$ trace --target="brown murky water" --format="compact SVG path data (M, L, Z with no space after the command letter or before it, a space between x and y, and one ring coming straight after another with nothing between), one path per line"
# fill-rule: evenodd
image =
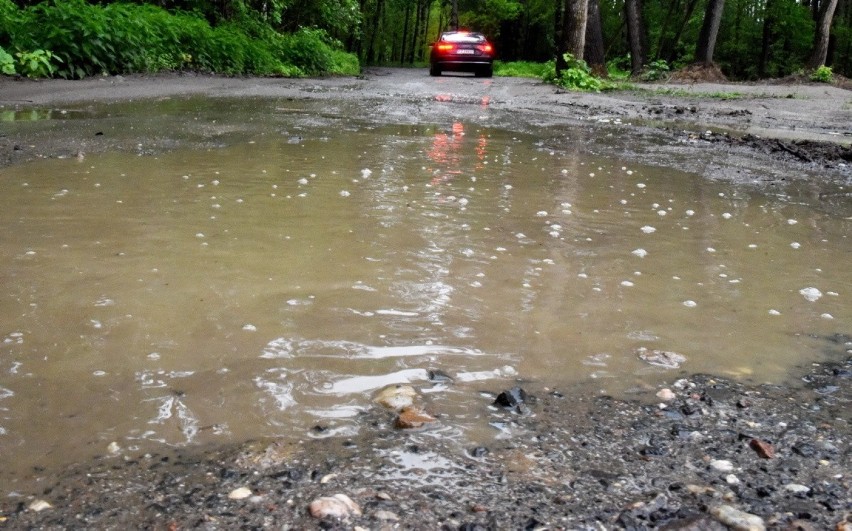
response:
M539 380L568 392L573 384L614 394L675 379L685 372L711 372L776 382L793 366L821 358L822 336L851 332L850 206L825 212L818 198L792 185L774 195L745 187L711 182L676 170L634 166L586 157L579 146L560 153L543 148L540 139L459 122L435 126L334 127L302 125L299 135L265 134L205 151L177 151L160 156L109 155L39 162L0 170L0 454L7 479L39 467L66 463L117 448L123 451L268 436L300 438L354 434L375 390L392 383L413 382L442 416L440 435L477 440L500 435L480 413L488 404L479 391L500 391L518 378ZM641 348L676 352L687 359L678 369L653 366L636 355ZM428 370L441 370L456 379L452 385L431 385Z

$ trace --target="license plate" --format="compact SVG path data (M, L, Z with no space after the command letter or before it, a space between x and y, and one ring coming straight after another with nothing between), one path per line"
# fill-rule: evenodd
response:
M463 55L473 55L475 52L475 50L469 49L460 49L456 51L456 54Z

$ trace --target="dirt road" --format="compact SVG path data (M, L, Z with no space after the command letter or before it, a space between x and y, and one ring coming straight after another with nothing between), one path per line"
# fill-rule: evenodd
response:
M823 84L789 85L703 84L681 85L638 85L636 90L593 94L564 91L532 79L510 78L478 79L462 74L431 79L423 69L369 69L360 78L294 79L240 78L188 75L104 77L75 81L56 80L42 81L0 79L0 109L6 122L0 135L0 165L31 159L119 149L134 142L119 143L105 135L93 139L89 131L99 118L63 119L100 104L113 105L127 102L199 96L218 98L268 98L280 100L314 100L328 102L329 111L358 116L369 121L397 123L442 123L456 119L521 131L549 132L554 145L580 140L587 150L613 154L649 164L680 167L709 177L748 181L756 179L770 180L806 175L847 181L852 174L852 92ZM51 112L46 124L20 124L21 116L36 110ZM157 145L148 138L138 138L140 144ZM180 141L169 143L169 149L181 145Z

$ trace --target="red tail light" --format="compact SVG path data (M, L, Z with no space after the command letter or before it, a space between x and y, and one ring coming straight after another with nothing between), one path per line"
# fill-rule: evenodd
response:
M453 50L456 47L452 44L438 44L437 47L438 51L444 52L448 52Z
M493 50L492 46L489 44L487 43L481 46L481 50L486 53L491 53Z

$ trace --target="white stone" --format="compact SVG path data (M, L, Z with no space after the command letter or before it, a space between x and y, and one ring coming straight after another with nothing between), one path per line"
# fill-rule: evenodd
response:
M711 468L718 471L723 472L729 472L733 471L734 467L733 462L726 460L713 460L710 464Z
M242 500L251 497L253 493L249 488L245 487L241 487L231 491L228 495L228 498L234 500Z
M739 531L765 531L766 528L763 519L755 515L748 513L727 505L723 505L711 508L709 512L722 523L730 527Z
M788 491L797 494L804 494L808 493L811 489L805 485L797 484L787 484L784 488Z
M310 514L314 517L320 519L328 517L339 519L345 519L352 515L359 516L362 514L360 507L350 498L344 494L336 494L330 497L322 497L315 500L310 503L309 508Z
M51 509L52 505L47 502L43 500L36 500L29 504L28 509L34 512L40 512L44 510Z
M656 396L662 400L666 401L670 401L675 399L676 397L675 393L671 389L665 388L657 392Z

